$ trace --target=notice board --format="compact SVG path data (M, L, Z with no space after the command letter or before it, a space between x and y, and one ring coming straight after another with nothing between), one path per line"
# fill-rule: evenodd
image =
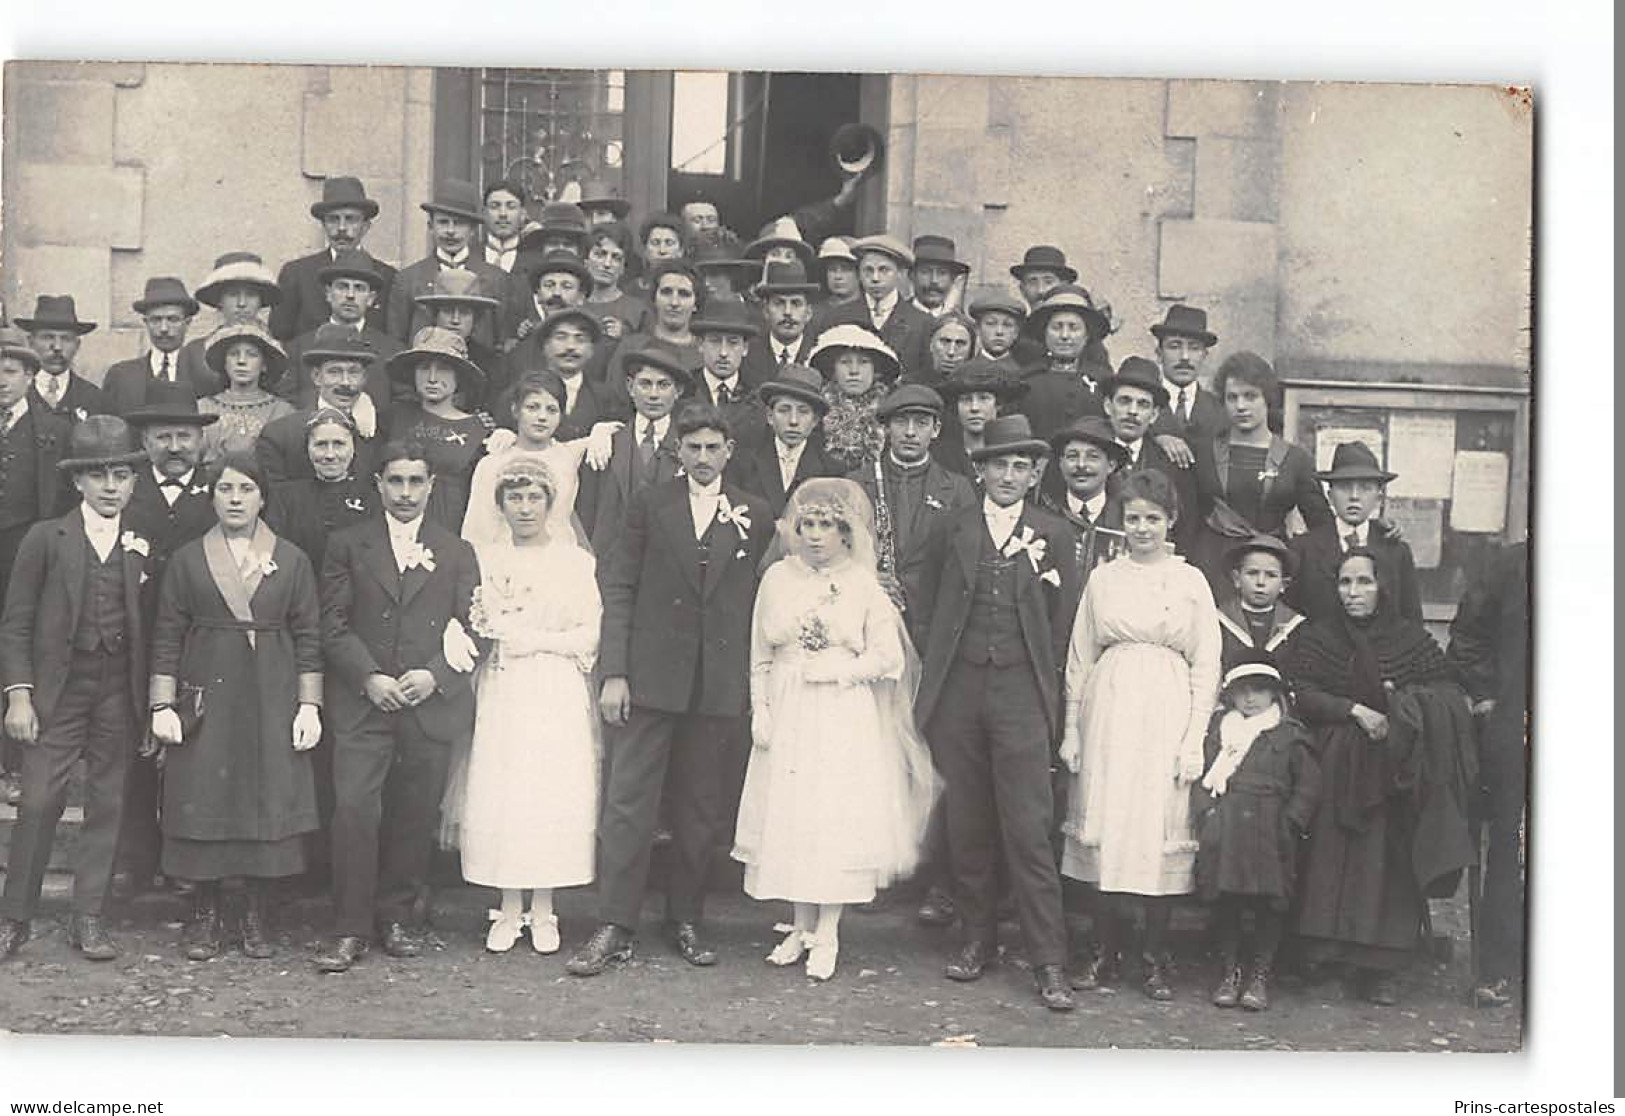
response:
M1425 619L1436 623L1451 620L1468 578L1485 554L1500 542L1522 539L1527 533L1529 489L1529 402L1527 393L1500 388L1289 379L1285 380L1284 435L1308 451L1321 469L1328 468L1335 445L1352 440L1364 441L1397 479L1388 486L1383 515L1400 524L1417 563Z

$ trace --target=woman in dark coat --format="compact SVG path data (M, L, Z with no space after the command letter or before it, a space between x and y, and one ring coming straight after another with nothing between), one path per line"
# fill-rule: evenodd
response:
M1229 428L1210 442L1194 446L1198 505L1202 520L1194 554L1220 601L1233 597L1226 554L1237 541L1261 534L1285 538L1286 518L1295 508L1309 529L1332 521L1332 512L1316 475L1313 458L1302 448L1283 439L1277 431L1281 423L1282 388L1270 364L1255 353L1241 351L1227 358L1216 373L1213 390L1224 404Z
M321 571L327 536L379 512L377 488L372 477L356 477L353 468L357 435L355 424L348 415L333 408L322 408L312 415L306 426L306 450L315 476L276 484L263 516L274 534L303 550L317 573Z
M243 951L251 957L272 956L264 919L267 881L303 872L305 835L318 826L314 782L308 751L319 742L322 686L319 603L315 573L304 553L276 535L259 519L266 483L252 454L230 453L222 459L212 487L218 525L174 554L165 573L153 639L150 688L153 736L166 750L162 813L162 872L195 882L195 910L187 935L187 957L204 961L220 952L220 882L239 876L244 882Z
M1460 870L1473 860L1473 850L1465 810L1468 787L1477 785L1470 708L1441 650L1420 623L1399 617L1392 587L1379 581L1376 559L1368 549L1355 548L1339 564L1337 577L1343 616L1310 624L1293 642L1283 665L1296 694L1297 711L1315 734L1323 780L1321 798L1311 823L1301 878L1295 928L1311 961L1338 961L1350 966L1367 1000L1387 1006L1397 1001L1396 974L1407 966L1422 946L1428 894L1451 893Z

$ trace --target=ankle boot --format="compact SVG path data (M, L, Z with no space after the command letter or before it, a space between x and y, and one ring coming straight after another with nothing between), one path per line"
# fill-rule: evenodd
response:
M1250 1011L1265 1011L1269 1007L1268 984L1272 977L1272 962L1264 959L1257 959L1253 968L1251 978L1239 1000L1240 1007Z
M1165 1002L1174 999L1174 994L1169 979L1169 963L1166 957L1160 954L1144 954L1143 961L1145 974L1143 988L1145 995L1154 1001Z
M1233 958L1225 959L1223 971L1225 976L1214 992L1212 999L1214 1006L1222 1008L1232 1008L1236 1006L1241 993L1243 975L1241 967Z
M217 956L221 948L221 925L219 905L220 890L218 882L198 883L194 891L194 911L185 933L185 955L190 961L207 961Z
M245 883L245 905L242 924L242 944L244 954L250 958L263 959L274 956L275 950L266 933L266 901L265 885L262 881L250 880Z

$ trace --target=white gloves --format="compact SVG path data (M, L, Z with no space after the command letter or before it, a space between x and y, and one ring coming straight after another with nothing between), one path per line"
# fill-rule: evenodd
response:
M320 739L322 731L319 708L312 704L302 703L298 708L293 725L293 747L295 751L307 751L315 747Z
M444 627L442 642L442 653L449 667L455 672L466 673L472 671L477 661L478 649L458 619L453 616Z
M1081 756L1081 740L1075 722L1069 722L1063 736L1058 755L1061 761L1071 773L1075 774L1080 770Z
M770 714L765 703L753 709L751 725L753 747L765 750L770 746L772 730L772 722Z
M1187 785L1194 783L1202 777L1204 768L1203 755L1201 749L1193 750L1187 748L1182 750L1176 769L1175 778L1179 783Z
M154 709L151 718L151 732L153 737L165 746L181 746L183 733L180 718L173 708Z
M612 437L625 425L620 422L599 422L593 426L588 436L588 444L584 459L593 470L600 471L606 467L612 457Z

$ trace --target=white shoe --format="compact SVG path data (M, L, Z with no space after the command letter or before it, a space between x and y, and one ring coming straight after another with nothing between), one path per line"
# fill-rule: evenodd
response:
M532 946L538 954L549 955L558 952L561 946L558 920L556 915L549 915L539 921L533 915L526 915L525 922L529 929Z
M521 932L523 925L523 917L518 915L509 916L500 910L490 910L487 915L492 924L487 936L485 946L488 951L501 953L509 951L513 947Z
M796 964L804 955L810 944L810 935L792 928L788 931L787 935L767 957L768 963L781 967Z
M811 979L822 981L827 980L832 976L835 969L838 952L838 941L832 938L826 941L814 939L811 943L811 948L806 965L806 974Z

